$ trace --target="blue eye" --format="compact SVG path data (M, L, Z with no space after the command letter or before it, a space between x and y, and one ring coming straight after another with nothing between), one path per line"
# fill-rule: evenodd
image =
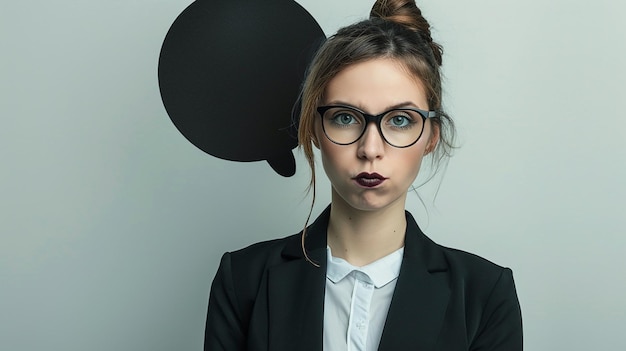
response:
M389 116L387 120L387 124L391 127L398 128L405 128L409 127L413 123L413 119L409 116L400 114L394 114L396 115Z
M333 115L332 119L333 123L340 125L346 125L355 124L359 123L356 117L353 115L349 113L345 112L341 112L334 115Z

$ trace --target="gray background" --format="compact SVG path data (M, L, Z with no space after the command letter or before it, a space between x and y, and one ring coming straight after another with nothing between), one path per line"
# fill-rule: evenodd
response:
M296 152L298 171L292 179L277 176L266 163L233 163L210 157L187 142L169 120L160 100L156 74L160 45L172 21L191 1L128 0L124 1L2 1L0 8L0 161L0 350L201 350L208 291L221 253L261 240L296 233L303 226L310 200L304 193L309 174L300 152ZM626 51L626 23L621 19L626 7L621 1L526 0L424 0L418 2L434 27L434 37L445 46L446 106L458 123L461 147L451 161L443 180L439 177L420 190L427 211L412 193L407 205L433 240L473 252L513 269L523 310L526 350L625 350L626 321L626 240L623 227L626 172L624 94ZM327 32L366 16L372 1L300 0ZM321 172L316 214L328 203L328 184Z

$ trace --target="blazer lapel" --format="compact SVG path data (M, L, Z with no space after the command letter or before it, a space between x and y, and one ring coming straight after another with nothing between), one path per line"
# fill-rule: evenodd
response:
M405 248L403 260L380 343L379 350L414 350L427 351L433 349L442 326L450 295L450 291L447 280L447 265L441 249L422 233L411 215L407 211L407 227L405 241Z
M305 246L310 259L320 265L317 267L305 259L302 251L300 237L296 238L287 244L282 254L283 258L286 262L271 268L268 272L269 350L285 350L320 351L323 347L323 312L326 272L326 236L330 209L328 207L307 230Z

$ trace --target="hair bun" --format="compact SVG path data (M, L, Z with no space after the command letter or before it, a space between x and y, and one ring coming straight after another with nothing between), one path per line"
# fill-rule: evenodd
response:
M432 40L429 22L423 16L420 9L417 6L414 0L377 0L373 6L370 14L370 18L379 18L400 24L414 31L422 37L430 46L433 52L434 57L438 65L442 64L443 47Z

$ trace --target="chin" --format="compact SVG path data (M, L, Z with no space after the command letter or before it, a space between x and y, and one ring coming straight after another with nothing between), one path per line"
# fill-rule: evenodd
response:
M348 205L357 210L362 211L377 211L386 209L400 205L401 205L404 210L404 202L399 198L393 199L385 198L381 198L369 199L361 197L355 201L349 201Z
M332 188L332 200L334 203L341 202L340 206L344 206L359 211L377 211L397 206L401 206L403 210L406 197L401 194L396 194L392 189L366 190L356 190L350 186L342 189Z

